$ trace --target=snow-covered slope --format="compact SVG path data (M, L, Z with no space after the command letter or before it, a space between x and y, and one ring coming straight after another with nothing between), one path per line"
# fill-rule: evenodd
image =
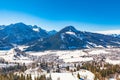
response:
M12 62L23 63L27 63L25 64L30 63L33 61L29 59L24 52L21 51L21 50L17 48L14 48L6 52L1 55L0 56L2 58L6 61L8 62Z
M22 43L22 45L33 41L44 37L44 38L47 37L48 37L48 33L43 29L41 29L41 28L37 26L33 26L27 25L23 23L15 23L17 24L12 24L2 27L0 25L0 50L9 49L14 47L10 46L13 44L21 45Z
M31 74L32 80L36 80L34 79L38 77L39 76L48 74L46 73L48 72L44 70L39 67L35 67L37 68L33 68L27 69L24 73L24 75L28 75Z
M78 80L80 79L76 79L71 73L51 73L50 75L52 79L53 80Z
M50 77L51 77L52 80L79 80L77 76L79 72L80 77L84 80L94 80L95 76L93 73L87 70L83 70L82 68L82 70L75 72L72 73L74 74L70 73L52 73L45 76Z
M95 76L93 73L87 70L82 69L78 71L73 73L74 76L75 74L76 78L78 73L79 73L80 77L85 80L94 80Z

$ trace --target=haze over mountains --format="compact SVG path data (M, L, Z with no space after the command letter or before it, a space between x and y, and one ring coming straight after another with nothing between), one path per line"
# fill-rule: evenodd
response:
M25 50L28 51L33 51L50 50L65 50L82 49L98 47L120 47L120 39L119 35L114 36L112 35L107 35L95 33L90 32L80 31L76 29L72 26L68 26L59 31L58 32L54 30L50 31L45 30L35 25L36 26L27 25L23 23L15 23L17 24L13 24L5 26L0 26L0 50L4 50L13 48L16 45L25 45L30 46Z

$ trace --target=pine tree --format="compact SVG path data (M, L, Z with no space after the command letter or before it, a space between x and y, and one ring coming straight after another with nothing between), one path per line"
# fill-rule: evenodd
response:
M45 75L42 75L39 80L46 80L46 79Z
M67 65L66 70L69 71L69 66L68 67Z
M77 76L79 80L80 78L80 74L78 72Z

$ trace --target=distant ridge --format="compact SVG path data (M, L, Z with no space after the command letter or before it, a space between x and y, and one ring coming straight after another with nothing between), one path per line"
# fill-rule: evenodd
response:
M99 47L105 48L106 47L120 47L120 39L118 37L110 36L112 35L107 35L96 33L81 31L80 31L74 28L76 27L73 26L68 26L64 28L58 32L54 35L49 37L50 38L45 39L42 41L35 41L37 42L30 44L33 46L31 46L26 50L29 51L34 51L49 50L67 50L82 49L92 48Z
M36 26L27 25L23 23L15 23L17 24L12 24L5 26L0 26L0 50L5 50L10 49L14 47L14 45L25 45L30 46L25 50L28 51L33 51L50 50L66 50L83 49L99 47L120 47L120 37L117 35L107 35L96 33L81 31L77 30L74 26L67 26L59 31L58 32L54 30L50 31L45 30L35 25Z

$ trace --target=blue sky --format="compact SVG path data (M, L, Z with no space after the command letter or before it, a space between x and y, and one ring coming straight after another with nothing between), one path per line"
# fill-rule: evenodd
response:
M90 31L109 30L116 30L120 29L120 0L0 0L0 24L7 24L19 22L23 22L27 24L31 24L33 25L35 24L43 28L48 30L55 29L59 30L60 29L68 25L72 25L76 27L77 29L81 30Z

